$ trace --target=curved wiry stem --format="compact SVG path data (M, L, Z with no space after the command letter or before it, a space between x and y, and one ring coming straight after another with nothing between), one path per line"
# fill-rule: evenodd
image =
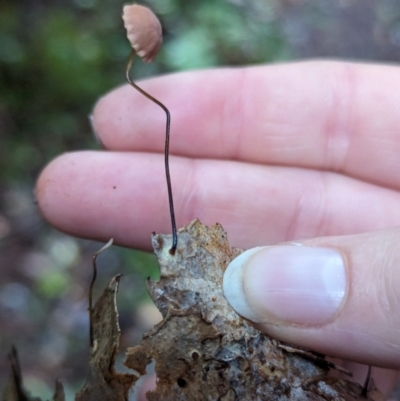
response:
M371 375L371 365L368 366L367 374L362 390L361 394L363 397L367 397L369 384L370 383Z
M92 258L93 274L89 289L89 293L88 297L89 301L89 320L90 340L90 344L93 349L94 342L93 333L93 289L97 276L97 265L96 261L99 254L108 248L113 244L113 238L111 238L106 245L103 246L103 247L93 254Z
M132 65L135 52L136 51L132 50L126 69L126 76L128 83L150 100L156 104L163 109L166 114L166 128L165 149L164 153L165 157L165 168L167 184L170 213L173 239L172 246L170 250L170 254L174 255L177 247L177 233L173 201L172 189L169 168L169 150L170 128L170 122L171 120L170 113L166 106L149 94L142 89L133 82L130 76L130 70Z

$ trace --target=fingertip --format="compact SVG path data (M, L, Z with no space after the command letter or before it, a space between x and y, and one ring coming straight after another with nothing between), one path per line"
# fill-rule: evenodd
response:
M263 249L261 246L247 250L234 259L228 266L224 274L223 281L223 291L226 299L236 312L254 322L258 322L260 318L258 314L253 311L247 300L243 283L244 267L252 257L256 253Z
M225 272L224 283L228 273L239 270L240 274L232 275L228 285L223 286L230 290L225 292L231 300L231 305L241 314L252 321L260 323L264 322L289 325L316 326L324 323L330 320L340 307L346 292L346 271L342 257L338 252L328 248L288 245L254 248L243 253L230 264ZM237 289L231 295L230 291Z
M36 181L35 194L39 209L44 218L52 224L56 220L54 214L55 210L53 206L58 194L56 187L58 172L62 171L61 165L64 165L65 158L65 154L63 154L54 159L44 167Z
M92 171L84 171L82 164L85 160L89 163L90 153L96 152L84 151L62 154L51 161L44 167L36 181L35 193L39 210L44 219L51 225L62 232L79 237L83 237L79 216L86 214L82 204L86 200L79 196L79 188L86 187L82 179L88 179ZM83 170L83 176L80 174Z
M107 93L98 99L96 103L94 104L91 116L91 120L93 132L96 138L105 149L123 149L121 140L125 137L123 135L125 131L127 106L132 103L132 94L129 93L131 88L127 85L123 85ZM114 135L117 131L118 135Z
M35 188L35 193L39 209L42 215L50 224L63 231L73 234L78 233L77 224L73 217L78 215L71 211L80 207L84 210L87 200L81 198L77 199L78 189L93 178L95 171L94 169L86 169L83 177L81 174L84 162L90 164L90 159L98 152L86 151L77 152L65 153L52 160L41 172L37 180Z

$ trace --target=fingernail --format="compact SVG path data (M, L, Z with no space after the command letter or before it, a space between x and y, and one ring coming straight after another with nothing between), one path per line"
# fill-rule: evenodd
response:
M276 246L254 248L241 254L230 263L224 275L223 288L224 294L227 300L238 313L248 319L258 323L289 323L303 325L318 325L329 320L339 308L344 298L346 291L346 271L343 259L339 253L334 249L291 245L280 245Z

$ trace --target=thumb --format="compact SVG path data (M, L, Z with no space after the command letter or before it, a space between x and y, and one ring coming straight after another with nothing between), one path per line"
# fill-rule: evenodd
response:
M318 238L291 244L254 248L243 253L229 264L224 276L223 288L226 299L239 314L256 323L258 328L277 339L311 349L327 355L372 365L400 369L400 229L396 228L358 235Z

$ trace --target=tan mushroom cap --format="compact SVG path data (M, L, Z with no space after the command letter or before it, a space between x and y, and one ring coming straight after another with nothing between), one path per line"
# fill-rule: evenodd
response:
M131 5L125 5L123 8L123 15L124 25L127 31L127 35L132 47L141 58L146 62L151 62L156 56L162 42L162 28L158 19L150 9L144 6L136 4Z

